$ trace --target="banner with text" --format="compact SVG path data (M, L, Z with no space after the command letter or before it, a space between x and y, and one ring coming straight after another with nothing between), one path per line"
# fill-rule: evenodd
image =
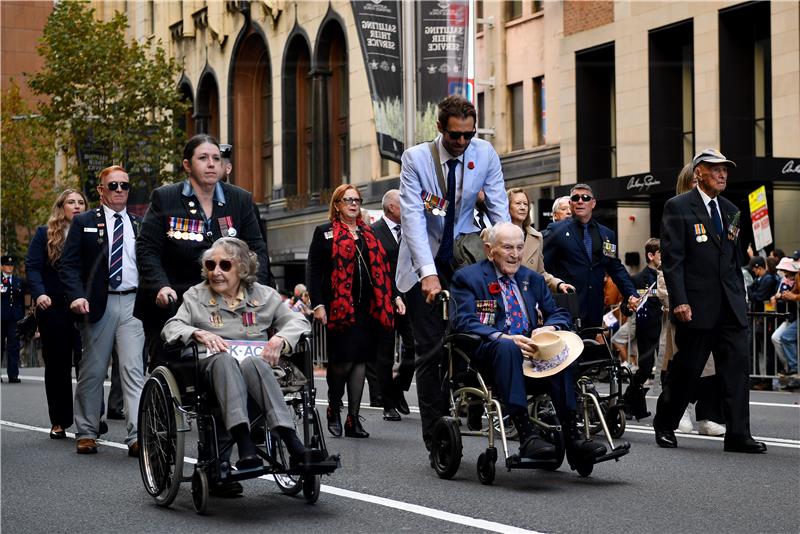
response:
M399 162L404 148L403 137L402 65L399 0L354 0L351 2L368 77L375 118L376 128L380 153L383 158Z
M418 142L432 140L437 134L436 124L437 104L448 95L458 94L474 102L473 87L474 81L468 78L468 30L470 23L469 0L424 0L417 3L416 29L417 43L417 113L416 138Z

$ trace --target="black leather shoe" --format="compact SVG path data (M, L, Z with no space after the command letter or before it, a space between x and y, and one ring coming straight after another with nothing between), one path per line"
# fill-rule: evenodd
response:
M602 444L593 440L579 439L567 442L567 450L566 450L568 461L571 465L578 463L590 462L594 463L596 459L606 454L607 448Z
M53 425L49 434L51 439L66 439L66 434L64 428L59 425Z
M124 420L125 418L123 411L109 409L106 414L106 418L110 420Z
M410 415L410 409L408 404L404 397L402 390L398 395L396 402L396 407L398 412L404 415Z
M337 437L342 437L342 424L339 410L329 406L326 413L327 417L327 423L328 429L332 436Z
M260 457L254 454L252 455L248 455L241 458L236 462L236 466L237 470L241 470L257 468L263 466L263 463Z
M520 457L533 460L548 460L555 457L556 450L554 446L548 443L534 434L527 436L520 447L519 453Z
M765 453L767 449L766 444L755 440L751 437L743 439L731 440L725 440L724 445L724 451L729 452L749 453L754 454Z
M21 379L20 379L17 377L13 378L9 378L9 383L21 383Z
M387 421L400 421L401 417L397 410L393 408L385 408L383 411L383 419Z
M243 487L239 482L233 481L214 485L209 488L209 494L216 497L229 498L237 497L243 493Z
M655 439L658 446L665 448L677 448L677 440L675 436L674 431L670 430L665 430L654 428L655 432Z
M645 396L649 388L643 388L640 386L633 384L628 387L623 396L623 402L627 405L629 413L638 420L640 420L650 416L651 412L647 410L647 405Z
M358 415L348 414L344 427L344 434L346 437L363 438L369 438L369 433L364 430L360 421L362 418Z

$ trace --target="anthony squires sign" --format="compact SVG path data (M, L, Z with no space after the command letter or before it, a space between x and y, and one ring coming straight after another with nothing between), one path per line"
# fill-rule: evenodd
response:
M626 189L629 191L634 190L640 192L644 189L645 192L649 191L650 188L661 184L661 182L653 177L652 175L648 174L643 177L635 176L631 177L628 181Z

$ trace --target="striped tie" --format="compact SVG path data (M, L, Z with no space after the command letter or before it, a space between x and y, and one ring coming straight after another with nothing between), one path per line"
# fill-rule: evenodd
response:
M114 228L112 250L111 254L109 272L109 286L113 289L117 288L121 284L123 263L122 264L123 246L123 236L124 232L122 216L117 212L113 217L116 219Z

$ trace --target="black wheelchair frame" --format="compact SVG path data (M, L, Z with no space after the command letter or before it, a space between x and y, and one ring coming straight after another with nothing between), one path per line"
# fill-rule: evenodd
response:
M440 297L446 329L444 347L447 355L445 380L449 391L450 414L439 419L433 428L431 446L431 464L440 478L451 479L459 469L462 457L462 436L486 437L489 441L486 450L480 454L477 463L477 475L482 484L489 485L493 483L496 472L495 464L497 459L496 434L500 436L506 469L541 469L555 471L563 464L566 450L564 433L549 394L528 395L528 410L531 420L545 440L556 448L555 458L548 460L531 460L509 453L508 440L516 436L509 417L504 417L501 403L492 396L492 390L470 358L480 342L479 336L466 333L450 333L449 311L450 293L443 290ZM616 417L614 425L608 426L603 403L612 403L616 407L620 392L610 396L599 396L591 380L591 372L612 360L609 350L609 361L590 361L579 367L578 390L578 404L586 440L601 428L605 431L610 451L593 461L569 466L583 477L590 476L595 464L613 459L617 461L629 452L629 443L614 444L612 429L624 431L625 415L621 405L612 409L618 410L622 423ZM461 416L473 405L481 405L489 424L479 430L462 430Z
M155 360L161 364L153 369L143 389L139 409L138 427L140 448L139 465L145 488L159 506L168 506L175 500L181 482L191 482L192 502L197 513L202 514L207 510L210 484L219 484L272 475L281 491L288 495L296 495L302 491L307 502L312 504L318 500L322 474L331 474L340 464L338 455L329 458L315 403L316 389L313 383L313 369L308 341L304 336L290 358L307 377L302 386L283 389L298 431L302 428L302 438L307 447L322 450L327 460L299 469L290 468L288 451L276 434L265 429L263 413L251 419L251 435L264 435L256 444L257 454L267 463L261 467L243 470L234 470L227 459L234 440L224 437L217 424L220 416L215 396L201 370L197 344L164 346ZM191 431L193 421L198 422L198 458L191 476L184 475L184 456L185 434Z

